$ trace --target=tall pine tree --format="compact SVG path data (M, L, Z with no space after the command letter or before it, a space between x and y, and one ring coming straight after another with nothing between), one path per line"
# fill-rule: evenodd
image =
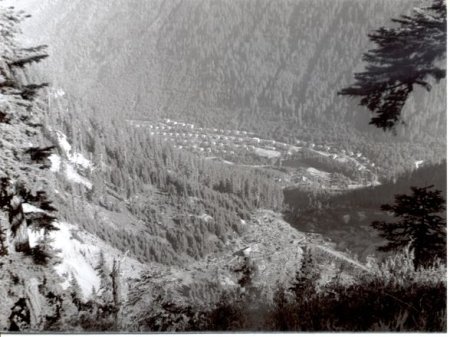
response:
M432 186L422 188L412 187L412 195L396 195L394 205L385 204L381 206L382 210L393 214L394 217L399 218L399 222L374 221L372 226L380 231L380 235L388 241L386 245L379 248L382 251L397 251L409 246L410 249L414 251L414 264L416 268L420 266L427 266L437 258L445 259L446 255L446 220L441 216L445 210L445 201L439 190L431 190Z

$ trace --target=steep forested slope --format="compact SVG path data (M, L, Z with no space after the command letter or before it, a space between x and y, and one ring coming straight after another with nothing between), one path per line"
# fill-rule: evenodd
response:
M142 260L153 261L169 264L178 264L192 258L197 259L213 252L224 249L225 242L239 234L243 228L242 222L249 219L253 211L259 208L281 210L283 199L282 191L270 174L256 170L250 167L246 169L208 160L173 148L152 137L146 132L112 121L102 121L98 118L82 119L76 118L82 108L74 106L69 99L54 96L54 92L48 91L50 105L47 109L46 121L52 130L48 130L49 137L54 138L56 143L67 136L75 152L83 153L91 159L92 167L84 170L84 177L89 183L79 184L67 180L64 174L58 173L57 190L71 192L58 200L62 203L63 214L66 219L107 240L124 251L129 250ZM63 146L59 145L59 157L65 157Z
M408 123L397 136L385 135L368 127L369 114L352 101L336 95L339 89L350 83L353 71L362 65L360 60L363 51L369 47L367 33L381 25L390 25L388 19L410 11L416 1L314 1L296 0L262 1L120 1L101 2L77 0L68 5L63 1L47 1L36 3L32 0L26 0L36 10L35 19L31 20L28 32L33 41L51 42L51 78L56 84L93 106L96 114L107 115L151 117L162 116L191 121L203 125L254 130L265 136L286 139L297 137L322 143L338 142L353 150L362 150L388 171L400 171L408 168L402 163L414 155L426 160L440 159L444 152L445 98L445 82L439 85L430 93L418 92L408 101L405 116Z

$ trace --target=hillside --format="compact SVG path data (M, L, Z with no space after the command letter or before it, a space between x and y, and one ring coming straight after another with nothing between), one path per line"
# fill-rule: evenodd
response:
M382 203L393 202L394 193L408 193L410 186L432 185L446 192L444 85L436 85L429 94L416 90L405 111L411 123L401 128L398 135L384 134L367 127L368 114L335 93L349 81L367 44L366 32L387 22L388 17L412 10L412 2L368 1L253 0L173 1L114 0L108 1L21 0L19 6L34 14L31 18L13 8L5 9L11 0L0 2L0 259L0 331L41 332L253 331L257 330L308 331L444 331L445 323L446 264L436 256L419 268L409 247L381 255L375 248L384 242L370 224L375 219L390 219L390 215L378 210Z
M111 1L106 5L102 2L76 0L67 7L64 1L45 1L23 0L24 7L33 9L34 17L25 26L27 39L33 43L49 44L52 57L47 64L53 71L42 76L89 106L96 115L155 120L168 118L204 127L253 131L261 137L290 142L295 138L327 145L342 144L346 150L365 153L390 176L411 168L408 159L438 162L445 154L445 83L438 84L430 94L418 90L407 104L405 114L408 124L400 129L397 136L383 134L368 126L369 114L351 100L337 95L337 91L350 83L353 71L359 68L362 51L370 47L366 35L373 29L388 22L388 18L410 11L415 1L337 1L330 5L328 1L211 1ZM71 68L70 75L64 71Z

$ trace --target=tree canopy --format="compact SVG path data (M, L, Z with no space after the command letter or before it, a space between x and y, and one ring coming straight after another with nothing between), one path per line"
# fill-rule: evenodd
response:
M420 266L426 266L433 262L437 257L445 260L446 252L446 221L440 214L445 211L445 200L442 196L440 190L431 190L432 186L422 188L412 187L412 195L395 195L395 204L391 205L387 204L382 205L381 210L393 213L394 217L400 218L400 222L390 223L383 221L377 221L373 222L372 226L381 232L381 236L389 242L378 249L386 251L398 250L409 246L414 252L414 264L416 268Z
M407 99L413 90L415 85L419 85L429 91L431 88L430 79L440 80L445 78L446 70L442 69L446 55L446 9L444 0L435 0L431 6L422 9L416 8L411 16L404 15L397 19L391 20L399 26L392 28L382 27L368 35L370 40L375 43L376 48L370 50L364 54L363 59L367 64L363 72L355 73L355 84L338 92L342 95L361 96L360 104L368 108L374 115L369 123L385 130L395 130L396 125L404 122L401 117L401 112Z

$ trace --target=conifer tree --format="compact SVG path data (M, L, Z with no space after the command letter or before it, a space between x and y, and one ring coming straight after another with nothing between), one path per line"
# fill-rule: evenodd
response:
M98 276L100 280L100 284L98 293L102 299L104 299L106 303L112 302L112 295L111 293L112 285L110 277L111 270L110 272L107 266L103 251L100 251L99 260L95 269Z
M398 251L409 246L410 249L414 251L414 264L416 268L420 266L427 266L437 258L445 259L446 255L446 220L441 216L445 210L445 200L439 190L431 190L432 186L421 188L411 186L412 195L396 195L394 205L385 204L381 206L381 210L391 213L394 217L399 218L399 222L374 221L371 225L380 232L380 236L389 242L378 249L382 251Z
M377 47L365 53L363 59L367 64L365 71L354 75L356 81L354 85L340 91L339 94L362 97L359 104L366 107L375 115L369 123L385 130L395 129L396 124L401 123L401 112L407 99L413 90L415 86L421 86L427 90L431 90L430 78L439 81L446 76L444 61L446 56L446 5L444 0L434 0L433 5L422 9L415 9L412 16L404 15L397 19L391 19L395 23L399 25L395 28L380 27L376 32L369 34L369 38Z
M73 273L71 273L71 277L70 281L69 290L71 296L74 301L80 301L82 298L82 291L80 286L78 282Z

